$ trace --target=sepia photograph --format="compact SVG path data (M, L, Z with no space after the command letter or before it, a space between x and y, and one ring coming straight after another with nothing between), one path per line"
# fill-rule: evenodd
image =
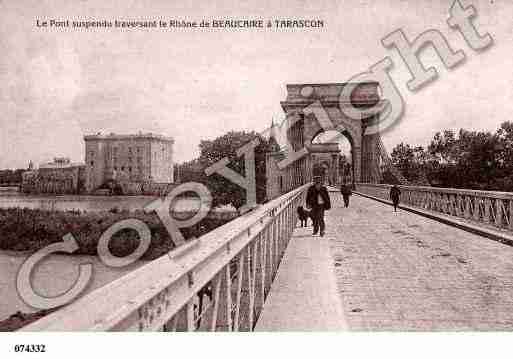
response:
M121 346L125 356L156 355L182 337L188 358L222 342L231 357L247 351L264 356L281 333L287 333L276 346L291 348L290 356L353 356L363 349L369 357L385 354L379 349L398 344L406 358L421 345L455 356L460 349L477 356L480 339L507 341L513 326L513 2L509 0L220 0L216 1L164 0L0 0L0 335L0 356L10 359L25 355L59 357L97 355L101 341L109 351ZM333 346L329 352L309 351L322 345ZM221 336L204 332L247 332ZM415 340L410 347L399 344L409 338ZM105 332L132 332L115 337ZM93 337L72 337L90 331ZM138 352L149 345L155 352ZM86 338L91 345L76 347Z

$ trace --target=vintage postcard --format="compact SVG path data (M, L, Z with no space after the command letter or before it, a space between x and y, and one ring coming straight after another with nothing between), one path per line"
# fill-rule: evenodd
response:
M333 332L345 339L352 332L365 332L370 343L377 332L456 332L509 331L513 330L513 55L513 1L497 0L362 0L206 1L0 0L0 332L12 332L3 349L9 358L28 353L56 353L57 344L26 333L85 332L132 332L126 348L145 341L137 332L260 332L253 334L284 332Z

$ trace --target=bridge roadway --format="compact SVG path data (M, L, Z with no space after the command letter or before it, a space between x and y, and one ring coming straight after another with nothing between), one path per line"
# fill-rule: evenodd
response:
M513 248L491 240L400 209L396 214L389 205L356 195L352 195L350 208L343 208L341 195L332 191L333 208L326 213L327 232L325 238L311 237L311 229L297 228L290 242L256 327L257 331L301 330L513 330Z

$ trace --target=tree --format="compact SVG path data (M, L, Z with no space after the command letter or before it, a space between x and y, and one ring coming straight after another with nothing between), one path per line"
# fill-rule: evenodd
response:
M498 167L499 167L501 174L501 178L502 178L500 187L508 191L513 191L513 122L508 121L501 124L500 128L497 130L496 134L498 143L497 146L500 150L497 156Z
M175 176L176 182L182 183L193 182L197 182L206 184L207 180L205 172L204 173L205 168L201 163L199 159L194 159L179 165L176 165L175 170Z
M504 122L495 133L483 131L472 131L460 129L457 133L451 130L436 133L426 151L419 147L415 147L402 143L395 147L392 153L392 161L402 172L407 179L412 180L416 173L426 173L430 183L436 186L446 187L509 191L513 191L513 122Z
M435 158L438 162L455 164L457 157L456 149L457 143L454 131L450 130L444 130L443 133L437 132L433 138L433 139L428 147L428 151L432 158Z
M424 173L427 160L427 154L422 146L413 147L408 144L400 143L391 151L391 159L393 164L409 182L421 184L425 185ZM388 173L386 178L389 178L391 174Z
M13 170L8 169L4 170L0 170L0 183L5 184L10 184L21 183L22 181L22 174L28 170L24 169L17 169Z
M266 172L265 153L270 150L269 142L261 135L255 132L231 131L213 140L204 140L200 142L200 157L197 159L204 174L204 169L220 161L226 157L229 161L228 167L245 177L245 171L244 158L236 155L237 150L253 140L258 138L259 142L255 149L256 198L258 203L263 203L266 199ZM232 203L234 207L239 208L246 203L246 194L244 189L220 175L215 173L210 176L201 176L195 180L206 184L213 196L213 206L223 205Z

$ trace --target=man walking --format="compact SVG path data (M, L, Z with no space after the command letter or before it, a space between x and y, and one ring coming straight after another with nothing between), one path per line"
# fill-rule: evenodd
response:
M389 196L393 203L395 213L397 211L397 207L399 203L401 192L397 185L393 185L390 191L390 192Z
M349 203L350 197L352 194L351 186L348 184L343 183L341 187L341 193L343 197L344 205L345 208L349 207Z
M331 209L331 204L329 195L326 187L322 185L320 176L316 176L318 177L314 177L314 184L308 189L306 199L306 203L307 207L311 208L311 216L313 220L313 235L316 235L320 229L320 236L323 237L325 232L324 211Z

